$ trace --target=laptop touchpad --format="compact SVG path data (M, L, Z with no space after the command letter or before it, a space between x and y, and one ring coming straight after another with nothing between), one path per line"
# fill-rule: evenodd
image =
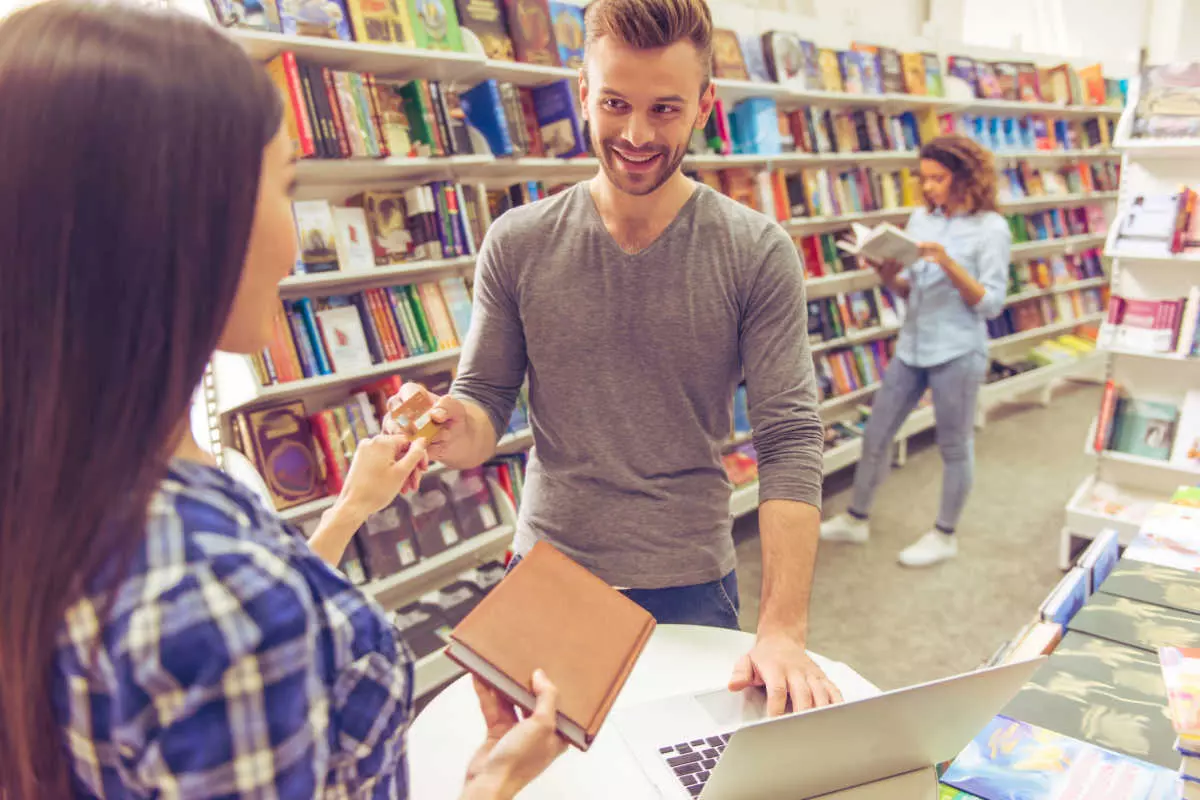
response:
M766 693L761 687L751 687L740 692L731 692L726 689L697 693L694 698L713 721L714 731L731 732L746 724L758 721L766 718Z

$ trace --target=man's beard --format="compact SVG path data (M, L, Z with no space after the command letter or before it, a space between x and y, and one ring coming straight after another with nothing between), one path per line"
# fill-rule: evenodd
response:
M655 156L655 166L643 173L630 173L625 170L620 156L613 152L614 146L621 142L620 136L598 141L593 135L593 149L599 158L602 169L611 183L621 191L631 195L640 196L648 195L658 189L673 176L680 166L687 152L686 144L674 150L663 146L657 146L635 149L627 147L622 148L627 152Z

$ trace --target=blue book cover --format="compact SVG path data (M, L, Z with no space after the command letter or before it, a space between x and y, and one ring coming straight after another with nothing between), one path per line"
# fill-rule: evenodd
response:
M1067 573L1044 603L1041 612L1043 621L1056 623L1066 627L1086 602L1090 592L1090 584L1087 573L1079 567L1075 567Z
M987 800L1178 800L1180 792L1177 772L1125 756L1025 723L997 715L954 761L941 778L942 783Z
M572 4L550 0L549 7L551 22L557 44L561 62L564 67L575 69L582 67L583 61L585 34L583 8Z
M476 128L485 137L493 156L512 156L514 151L498 83L493 79L486 79L459 96L460 102L469 124Z
M343 0L278 0L277 6L280 30L284 35L302 36L353 41L347 10Z
M733 407L733 424L735 433L740 434L749 434L753 430L749 418L748 399L747 390L745 385L739 385L735 391Z
M295 303L295 307L299 313L309 338L313 344L313 350L316 361L317 371L322 375L332 374L332 369L323 346L311 298L306 297L298 299Z
M748 154L767 155L776 155L782 153L782 139L779 131L777 103L771 98L749 98L738 103L734 108L731 116L735 133L737 137L734 141L735 152Z
M553 83L532 88L533 103L547 156L567 158L583 154L586 150L572 88L569 81L561 80Z

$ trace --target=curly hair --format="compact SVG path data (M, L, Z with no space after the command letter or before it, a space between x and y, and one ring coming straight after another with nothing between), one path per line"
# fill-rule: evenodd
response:
M952 174L952 194L964 205L967 212L972 213L997 210L997 180L994 159L990 152L972 140L962 135L953 134L938 137L924 144L920 151L920 158L935 161Z

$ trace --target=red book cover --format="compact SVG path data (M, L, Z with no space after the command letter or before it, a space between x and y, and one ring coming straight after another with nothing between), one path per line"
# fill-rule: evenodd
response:
M298 68L294 53L290 51L283 51L281 56L288 87L289 97L297 119L299 139L299 143L302 155L311 156L316 153L312 124L307 113L307 108L303 95Z
M1103 452L1107 447L1112 428L1117 395L1117 386L1111 379L1106 382L1096 426L1095 439L1093 443L1094 451Z
M311 416L310 420L315 440L323 453L326 465L326 483L330 494L337 494L341 491L348 468L348 464L342 451L335 422L330 411L325 410Z

